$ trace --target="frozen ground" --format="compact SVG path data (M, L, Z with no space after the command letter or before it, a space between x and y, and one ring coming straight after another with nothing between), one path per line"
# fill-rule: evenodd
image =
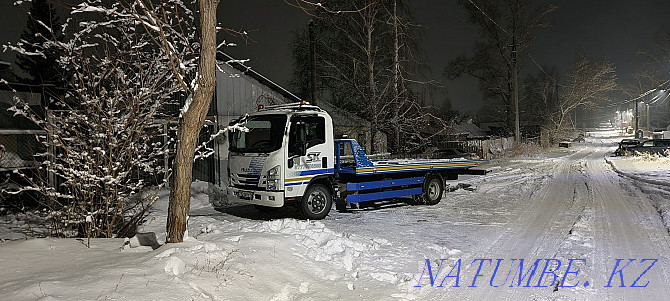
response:
M81 241L66 239L19 239L28 224L20 218L6 218L0 222L0 237L8 240L0 245L0 300L329 300L333 299L366 300L666 300L670 289L669 245L667 204L670 200L670 187L653 182L658 176L668 178L669 162L664 158L647 161L642 158L612 158L613 142L621 138L612 132L602 131L589 134L587 142L568 149L553 149L542 155L490 161L483 167L492 171L489 175L465 177L449 184L455 187L460 183L472 185L446 193L441 203L435 206L409 206L399 200L344 213L333 212L323 221L294 220L297 213L290 207L268 215L257 213L251 205L221 204L222 199L203 183L194 183L188 241L183 243L163 245L155 250L145 246L125 247L122 239L95 240L88 250ZM155 231L163 239L166 202L161 202L143 231ZM525 261L519 282L519 259ZM215 210L209 200L219 205Z

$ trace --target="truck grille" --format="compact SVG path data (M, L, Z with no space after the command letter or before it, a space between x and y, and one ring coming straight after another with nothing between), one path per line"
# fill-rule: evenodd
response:
M233 187L245 189L250 189L257 190L260 179L260 175L256 174L232 174L231 182L233 185Z

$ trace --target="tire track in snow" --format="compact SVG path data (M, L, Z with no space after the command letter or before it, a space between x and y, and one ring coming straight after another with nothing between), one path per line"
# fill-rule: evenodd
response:
M602 159L606 152L603 148L587 158L586 168L588 177L588 182L592 188L592 196L594 212L592 223L594 235L594 259L590 262L594 288L593 294L599 299L616 300L639 299L648 300L666 296L668 292L668 273L661 261L667 261L662 251L668 248L668 235L661 223L660 219L646 197L638 191L626 189L626 185L630 185L607 167ZM617 259L636 258L638 261L643 258L659 258L661 262L654 267L653 274L646 275L652 280L653 287L641 288L622 288L618 287L606 288ZM641 273L642 266L635 266L626 269L627 275L625 286L630 286L635 277ZM612 286L619 286L618 275L613 278Z
M470 276L469 281L476 272L476 268L468 264L476 258L484 258L525 259L530 262L540 258L551 258L555 255L584 206L579 198L575 198L576 186L580 183L575 178L575 174L581 175L582 165L573 163L591 154L580 150L569 157L553 160L554 166L550 172L554 177L523 197L523 201L526 205L520 212L519 217L509 222L506 231L496 239L482 246L470 256L463 259L464 267L461 274ZM443 296L460 300L479 300L490 299L492 295L499 300L529 300L546 297L546 292L553 288L509 288L506 282L504 287L481 286L476 288L447 288Z
M637 189L626 189L630 184L608 169L603 160L604 149L591 149L586 152L577 152L569 160L578 163L558 162L554 168L556 177L533 194L533 199L526 200L532 207L522 211L522 216L510 223L507 231L488 246L463 259L464 267L461 275L473 276L477 269L467 265L475 258L524 258L530 260L541 258L572 258L580 256L588 261L578 278L582 281L589 281L590 285L586 287L550 289L544 288L493 288L480 284L479 288L449 288L442 296L462 300L476 300L491 299L492 295L497 300L556 300L575 299L598 300L648 300L666 297L670 288L667 265L668 234L656 210L647 197ZM612 288L605 288L618 258L634 258L638 260L645 258L659 258L659 263L644 278L650 282L650 288L629 288L633 281L649 265L626 268L625 288L618 287L618 273L613 279Z

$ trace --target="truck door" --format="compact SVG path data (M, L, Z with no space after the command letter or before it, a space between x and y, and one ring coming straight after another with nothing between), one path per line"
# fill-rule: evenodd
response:
M317 176L328 173L328 154L326 140L326 121L324 117L316 115L296 115L291 118L291 125L289 130L287 151L288 151L287 173L286 175L285 186L286 197L302 196L311 179Z

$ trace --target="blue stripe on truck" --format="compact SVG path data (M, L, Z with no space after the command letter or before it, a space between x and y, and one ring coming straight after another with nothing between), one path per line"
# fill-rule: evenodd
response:
M377 181L366 182L354 183L347 183L346 188L347 191L354 191L375 189L384 188L394 187L398 186L419 184L423 183L424 177L412 177L414 178L396 179Z
M294 182L292 183L286 183L285 186L293 186L305 184L309 184L309 182Z
M423 193L423 189L420 187L416 188L413 188L398 190L378 192L365 194L360 194L350 195L346 196L346 203L355 203L376 200L393 198L407 196L417 195Z
M300 172L300 176L317 175L332 173L334 173L334 169L330 168L332 169L320 169L308 170Z

